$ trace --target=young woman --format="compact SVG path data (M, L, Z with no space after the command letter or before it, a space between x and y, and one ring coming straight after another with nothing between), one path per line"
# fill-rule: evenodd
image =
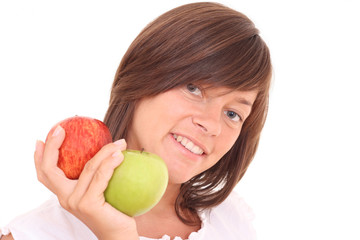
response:
M109 107L104 120L113 135L114 143L108 144L87 164L78 180L68 180L56 165L58 150L66 133L59 126L46 143L38 141L35 153L35 163L39 180L57 196L37 209L12 221L8 226L2 229L2 239L189 239L254 239L255 235L251 222L251 213L246 205L232 190L244 175L256 151L261 131L266 117L271 76L271 64L269 51L254 25L244 14L215 3L193 3L176 8L162 15L146 27L133 42L120 63L112 88ZM141 149L158 154L166 162L169 172L169 184L163 197L157 205L147 213L134 218L129 217L116 210L106 203L103 194L114 169L123 159L121 151L127 149Z

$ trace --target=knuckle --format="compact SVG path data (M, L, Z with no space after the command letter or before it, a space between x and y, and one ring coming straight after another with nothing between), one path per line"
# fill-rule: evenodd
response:
M59 203L64 209L69 210L70 209L68 201L64 199L60 198L58 198L59 202Z
M44 183L44 178L43 174L42 174L39 172L37 172L37 180L42 183Z
M73 196L75 195L71 195L67 201L67 205L68 209L74 210L73 211L78 209L78 202L76 198Z
M46 172L46 168L45 164L43 164L39 165L39 168L38 168L40 172L45 173Z
M104 180L104 179L106 175L103 170L104 169L99 169L94 175L93 179L95 182L99 182L103 180Z
M44 179L45 179L45 176L46 178L48 172L50 171L45 165L41 165L38 172L38 176L39 174L41 178Z
M45 165L43 164L39 166L38 165L36 169L37 177L38 180L43 183L48 180L49 173L51 170Z
M88 206L92 206L89 203L88 199L85 197L84 197L79 201L78 206L78 211L79 211L84 214L87 214L90 210L89 211L90 207Z
M94 162L95 161L91 161L91 160L87 162L84 167L84 171L91 172L95 172L97 168L97 167Z

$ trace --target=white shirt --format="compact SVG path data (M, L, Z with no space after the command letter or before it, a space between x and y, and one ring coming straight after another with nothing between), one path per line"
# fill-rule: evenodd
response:
M97 240L96 236L92 233L90 229L70 213L61 207L56 197L54 197L35 209L12 220L7 226L0 228L0 236L9 234L11 232L14 240L39 240L37 239L56 240L79 240L83 239L90 240ZM211 209L202 211L199 215L202 221L201 230L189 234L189 240L216 240L220 239L233 240L252 240L256 239L256 234L252 224L254 217L252 211L242 198L241 199L234 191L223 203ZM168 235L164 235L163 237L156 240L171 240ZM155 239L140 236L140 240L153 240ZM172 240L183 240L179 237L176 237Z

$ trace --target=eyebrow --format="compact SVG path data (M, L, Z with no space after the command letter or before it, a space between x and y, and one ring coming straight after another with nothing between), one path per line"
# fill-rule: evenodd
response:
M236 101L242 104L252 107L253 104L250 102L243 98L236 98Z

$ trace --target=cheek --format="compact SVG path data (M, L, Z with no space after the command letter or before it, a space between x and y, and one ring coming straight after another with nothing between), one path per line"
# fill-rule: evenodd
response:
M219 153L220 157L220 158L228 152L232 147L235 143L240 134L240 131L236 131L232 130L227 132L222 135L221 139L219 139L217 146L217 152Z
M136 134L137 138L142 141L148 141L152 142L165 135L169 131L176 121L178 117L178 113L175 111L179 111L177 106L173 106L173 104L168 104L170 100L166 98L166 94L162 94L155 98L147 100L140 102L136 109L134 116L133 125L133 129Z

